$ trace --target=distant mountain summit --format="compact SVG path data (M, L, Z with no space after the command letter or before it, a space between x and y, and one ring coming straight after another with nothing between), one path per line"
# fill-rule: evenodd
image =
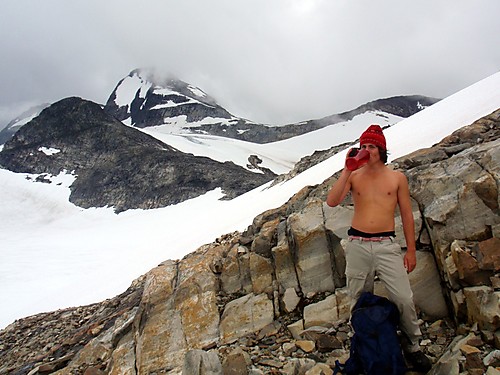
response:
M135 69L128 76L119 81L106 103L105 111L127 124L141 128L168 124L177 130L176 124L180 123L182 127L190 127L191 124L198 123L204 120L220 123L232 123L240 121L219 105L216 100L208 95L201 89L172 76L164 79L156 78L153 74L140 69Z
M125 125L103 110L100 105L80 98L73 97L62 100L45 109L41 114L19 130L0 152L0 166L15 172L41 174L37 179L50 183L50 175L56 175L63 171L71 172L77 177L71 186L70 201L82 208L112 206L117 212L133 208L156 208L178 203L220 187L228 198L232 198L263 184L276 176L272 173L253 173L231 162L221 163L208 158L184 153L136 129Z
M18 130L24 125L40 114L42 110L49 106L49 103L43 103L43 104L32 107L18 116L14 119L9 122L5 128L0 131L0 145L3 144L11 138L15 133Z
M200 89L176 78L159 79L141 69L136 69L119 82L106 103L105 111L127 124L141 128L162 126L162 132L175 133L198 133L215 135L257 143L267 143L286 139L307 133L337 123L350 120L355 116L368 111L378 111L397 115L403 117L408 117L428 106L436 103L439 99L416 95L412 96L400 96L372 101L353 110L319 119L284 125L260 124L233 115L223 108L210 96Z

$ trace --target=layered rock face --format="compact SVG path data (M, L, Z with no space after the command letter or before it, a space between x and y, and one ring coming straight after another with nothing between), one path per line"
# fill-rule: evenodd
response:
M260 173L253 173L231 162L221 163L208 158L184 153L150 136L123 124L102 110L98 104L78 98L67 98L45 109L42 114L20 129L12 139L6 143L0 154L0 164L11 171L38 174L42 175L38 178L50 182L49 175L56 175L63 171L74 174L77 178L71 186L70 202L85 208L111 206L118 212L133 208L156 208L178 203L203 194L218 187L222 188L227 198L233 198L270 180L276 175L267 169Z
M350 301L345 288L345 269L344 244L353 210L348 199L344 206L329 208L324 203L328 189L338 176L334 175L322 184L304 188L281 207L269 210L257 216L245 232L228 234L177 261L167 260L136 281L121 297L90 306L39 315L15 322L0 333L2 362L0 372L23 374L55 373L60 374L253 374L332 374L335 361L348 358L351 332L348 324ZM500 329L498 245L500 220L498 206L500 152L499 141L500 110L462 130L430 149L421 151L396 161L394 167L403 169L410 180L418 248L416 270L409 275L424 334L422 347L435 363L431 374L494 374L500 364ZM405 247L400 218L396 217L398 239ZM384 294L383 286L376 284L377 294ZM466 137L472 142L464 147Z
M436 262L445 286L446 297L456 321L465 321L470 325L476 325L485 336L495 340L499 348L500 326L500 218L499 214L500 160L500 109L469 126L455 132L430 149L420 150L395 162L407 170L412 196L419 202L425 227L434 251ZM461 352L455 348L442 362L442 368L457 368Z

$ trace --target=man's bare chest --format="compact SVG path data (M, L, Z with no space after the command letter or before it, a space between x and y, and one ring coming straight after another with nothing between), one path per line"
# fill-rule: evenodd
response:
M397 200L398 185L393 181L389 180L377 179L365 179L367 180L360 179L359 181L355 181L352 186L352 194L354 199L366 201L390 201Z

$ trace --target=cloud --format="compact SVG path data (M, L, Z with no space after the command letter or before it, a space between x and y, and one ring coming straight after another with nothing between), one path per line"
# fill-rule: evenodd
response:
M1 49L0 70L0 127L33 103L52 102L74 94L103 104L119 80L137 67L152 67L163 73L172 73L204 90L235 115L271 124L287 123L316 118L351 109L369 100L401 94L420 94L437 97L445 97L500 70L500 25L497 21L500 5L496 0L469 1L465 0L423 1L410 3L393 0L381 2L364 1L288 0L215 0L208 2L189 0L161 0L137 1L128 0L82 1L46 0L42 2L23 0L5 0L0 15Z

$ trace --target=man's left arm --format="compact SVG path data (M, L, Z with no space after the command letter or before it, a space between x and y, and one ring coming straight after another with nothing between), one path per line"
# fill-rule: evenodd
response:
M416 268L416 245L414 227L414 220L407 178L403 173L399 172L398 203L402 220L404 234L407 246L407 250L404 259L404 265L408 273L411 272Z

